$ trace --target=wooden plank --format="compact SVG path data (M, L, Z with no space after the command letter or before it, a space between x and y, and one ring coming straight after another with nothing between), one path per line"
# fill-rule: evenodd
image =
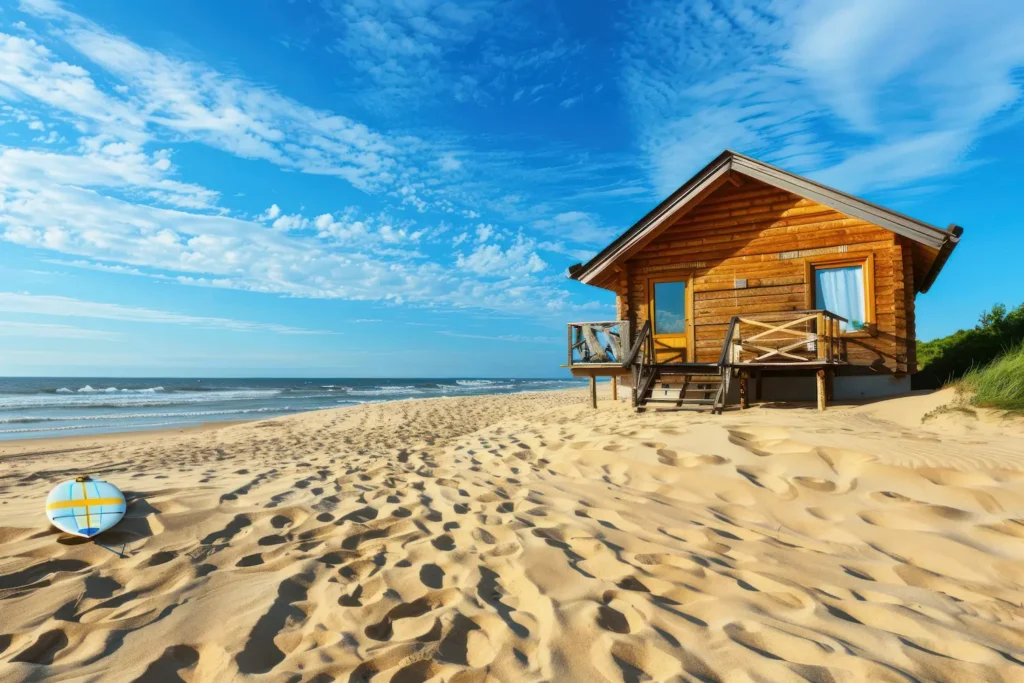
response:
M804 209L802 213L784 216L778 211L766 211L748 216L719 218L689 219L673 225L671 229L660 235L656 243L660 243L677 239L692 239L696 237L709 237L757 233L768 230L777 233L796 233L812 231L820 225L873 226L871 223L822 208L815 211ZM884 230L875 226L876 231Z
M724 299L737 298L744 299L763 296L798 293L802 295L804 290L803 283L784 286L750 286L748 281L748 286L744 288L735 288L697 291L695 287L695 302L707 302Z
M695 296L704 293L723 293L727 294L736 291L733 283L741 274L729 277L713 276L705 276L696 281L694 287ZM800 288L804 288L804 278L802 274L785 277L745 278L748 283L747 289L768 289L778 287L796 286Z
M752 240L732 246L719 244L678 247L664 247L657 250L656 257L645 259L645 265L666 262L669 258L673 261L692 261L707 262L749 256L773 255L776 261L780 253L845 246L849 250L852 245L876 245L885 248L886 242L873 239L857 239L861 234L852 228L825 231L821 236L803 235L792 238L787 236ZM877 237L876 233L870 233L869 237Z
M681 253L691 251L695 254L716 250L734 249L739 245L751 244L760 246L778 244L776 252L793 251L800 240L810 240L818 247L857 243L878 243L878 249L885 249L890 245L891 235L877 229L869 224L851 225L844 222L836 221L827 223L816 222L800 229L788 228L773 229L767 225L756 230L728 233L717 231L711 233L687 232L669 236L658 242L653 249L642 255L638 255L638 261L660 255L662 251L671 250Z

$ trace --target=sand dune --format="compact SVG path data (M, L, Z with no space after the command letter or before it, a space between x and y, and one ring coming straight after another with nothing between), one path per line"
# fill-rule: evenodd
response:
M581 391L376 404L188 433L18 443L0 446L0 670L3 680L91 680L454 681L1024 681L1024 434L1015 425L948 415L920 421L943 397L913 397L827 411L761 408L715 416L702 413L632 413L623 403L588 409ZM112 480L132 499L126 519L96 544L47 529L41 503L52 484L85 471Z

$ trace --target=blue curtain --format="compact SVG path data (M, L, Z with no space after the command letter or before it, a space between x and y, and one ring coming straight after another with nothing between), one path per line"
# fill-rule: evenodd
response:
M861 265L848 267L817 269L815 287L815 308L825 309L847 319L849 323L841 323L842 331L863 329L865 321L865 299L863 269Z

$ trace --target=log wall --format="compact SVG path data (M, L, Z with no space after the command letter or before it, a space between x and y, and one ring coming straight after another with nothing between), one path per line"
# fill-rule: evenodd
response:
M730 319L734 315L759 312L803 310L810 307L807 263L832 258L858 258L872 254L874 285L874 333L857 333L846 336L847 360L854 365L897 373L914 372L914 282L912 245L906 239L873 224L846 215L810 200L749 179L736 186L727 182L620 265L614 284L620 316L630 318L636 331L648 316L648 278L689 272L693 276L695 361L712 363L718 359ZM747 279L746 288L736 288L736 279Z

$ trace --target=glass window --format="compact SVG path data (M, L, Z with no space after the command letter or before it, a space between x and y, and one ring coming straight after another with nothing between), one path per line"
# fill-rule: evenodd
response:
M654 334L686 334L686 281L679 282L660 282L654 283L654 301L655 305Z
M841 330L847 331L864 329L865 324L866 310L863 265L815 269L815 308L827 310L847 319L848 323L841 323Z

